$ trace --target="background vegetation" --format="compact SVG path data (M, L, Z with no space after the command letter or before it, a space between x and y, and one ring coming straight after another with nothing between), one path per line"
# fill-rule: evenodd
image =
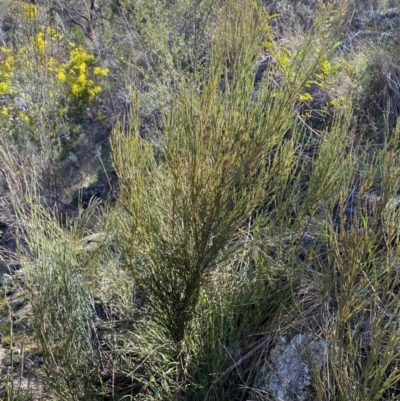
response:
M399 11L389 2L261 2L246 0L40 1L0 0L0 165L1 177L0 228L0 398L6 400L211 400L396 400L400 393L399 254L399 98L400 88ZM279 363L280 348L289 366ZM287 382L281 382L284 368L288 370Z

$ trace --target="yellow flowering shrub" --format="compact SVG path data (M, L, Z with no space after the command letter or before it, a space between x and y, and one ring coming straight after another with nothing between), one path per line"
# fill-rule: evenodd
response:
M61 94L64 88L66 95L70 102L70 106L74 107L73 102L78 102L80 107L82 103L87 103L95 98L101 91L101 86L96 82L95 77L103 77L108 75L108 69L97 66L95 57L87 52L82 46L76 46L72 43L69 44L69 53L67 62L63 62L52 56L51 51L56 47L55 44L62 39L62 35L50 26L46 27L41 26L40 31L30 38L30 44L19 51L16 57L21 64L26 54L38 55L40 57L34 57L30 60L26 60L23 64L34 71L41 71L48 74L46 79L51 80L53 85L58 85ZM9 79L14 66L13 64L14 60L10 49L0 47L0 51L5 54L4 61L0 63L0 94L9 92Z
M56 30L50 26L47 26L45 29L46 34L53 40L61 40L63 35Z
M14 72L14 56L12 50L3 46L0 46L0 95L11 92L11 79Z
M70 98L86 102L91 100L101 91L101 87L90 77L99 76L106 76L108 73L108 69L98 67L94 67L95 61L95 57L87 53L85 49L81 46L76 47L72 44L70 44L71 49L68 62L59 66L57 76L59 81L63 83L68 89Z
M42 32L38 32L32 39L31 37L31 42L33 43L35 48L37 51L37 52L41 57L44 56L45 52L45 44L46 46L45 34Z
M0 46L0 96L7 94L11 95L0 106L0 119L14 129L16 125L26 124L32 127L35 125L36 116L39 111L36 105L40 102L46 102L45 108L52 116L57 115L63 118L64 123L68 123L68 119L81 115L89 104L101 91L100 79L108 75L108 69L100 67L95 57L89 53L81 46L77 46L72 43L68 44L63 41L63 35L52 25L42 24L47 16L40 15L37 6L24 2L19 10L27 22L31 22L27 31L27 39L16 50ZM27 106L23 109L14 102L16 96L20 98L19 93L24 93ZM39 100L35 91L31 92L31 88L38 84L42 85L41 96Z
M48 55L52 48L54 48L54 44L62 39L62 35L53 28L49 26L47 27L41 26L39 32L34 35L30 39L31 48L36 55L38 55L42 62L44 62L43 58L49 59ZM27 50L23 48L23 51Z
M37 18L38 12L37 7L33 4L26 3L22 3L22 7L23 15L29 20L34 20Z

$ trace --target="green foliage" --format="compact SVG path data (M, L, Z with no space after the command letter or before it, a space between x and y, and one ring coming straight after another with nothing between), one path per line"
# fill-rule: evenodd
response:
M311 385L307 389L311 398L321 400L386 400L399 398L398 253L399 243L397 203L400 131L389 121L372 148L363 134L359 112L352 103L353 83L367 89L371 78L369 67L352 61L363 59L336 52L346 19L346 9L339 4L323 6L307 33L284 40L277 30L279 15L268 15L263 5L252 1L119 1L102 3L102 14L90 2L70 1L62 11L48 1L32 4L15 2L13 10L27 22L0 50L0 95L8 95L1 106L0 154L5 204L16 218L17 249L11 259L23 267L23 285L31 310L30 323L44 363L34 372L44 383L50 400L196 400L272 399L257 379L276 342L303 332L326 343L325 356L316 367L310 358ZM95 151L88 132L101 119L113 128L106 166L113 164L118 179L116 204L90 202L86 211L68 209L59 196L79 187L76 171L61 175L67 154L69 163L89 165L86 153ZM326 119L318 131L309 124L302 107L316 102L315 89L326 93ZM263 77L255 77L260 55L268 61ZM50 180L59 180L55 198L46 193ZM3 327L11 331L4 344L13 342L13 321ZM107 147L108 136L102 133L95 143ZM8 306L13 284L2 291ZM389 100L381 110L384 119L389 117ZM63 14L65 26L56 21L53 12ZM16 102L21 98L29 106L21 110ZM10 377L8 399L15 397ZM106 97L104 76L109 84Z
M158 159L151 143L142 139L139 133L139 94L135 96L135 103L129 121L129 131L119 128L114 131L113 152L116 168L121 178L120 209L117 213L122 236L120 246L125 259L122 266L130 272L152 310L152 317L176 347L176 357L179 362L178 378L185 374L190 356L188 346L193 340L189 337L202 290L218 266L228 264L237 250L234 244L245 223L259 206L282 198L289 193L294 194L297 186L285 187L298 160L294 152L297 125L292 103L307 78L315 69L315 62L308 60L306 49L295 58L281 91L273 94L268 82L260 88L255 101L252 97L254 79L250 72L261 49L262 35L259 17L250 3L243 2L233 6L229 4L221 15L227 15L215 32L215 42L207 77L198 82L181 82L179 88L179 93L164 114L163 136L160 140L162 156ZM322 201L325 195L332 196L325 188L321 173L317 171L320 181L310 188L315 202ZM335 126L343 138L345 114L341 113ZM293 131L293 140L283 141L283 137L291 127ZM234 27L237 34L233 42L230 35ZM333 161L327 165L336 171ZM330 153L334 147L329 141ZM330 48L327 38L326 49ZM228 60L229 71L225 68Z

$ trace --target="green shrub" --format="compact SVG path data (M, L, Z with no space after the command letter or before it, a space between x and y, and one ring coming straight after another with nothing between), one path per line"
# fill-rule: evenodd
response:
M104 21L82 33L81 43L66 46L71 28L61 37L39 7L26 4L18 8L30 24L17 37L15 48L3 47L4 59L0 63L1 91L19 94L23 86L32 107L16 119L18 110L6 103L2 113L3 133L22 134L25 128L37 142L1 135L0 158L12 211L17 215L18 245L15 257L23 268L26 291L32 310L31 319L44 362L41 374L51 398L73 400L217 400L250 399L255 394L273 397L257 385L256 377L266 356L279 339L306 332L326 342L326 356L319 366L311 366L310 397L321 400L384 400L398 398L398 212L395 206L400 168L398 150L399 130L381 132L383 141L375 152L355 144L357 126L349 92L339 90L329 100L330 122L316 131L298 111L301 104L311 100L310 84L327 91L353 69L333 53L344 24L345 9L325 6L310 31L291 43L280 40L264 7L249 0L218 2L136 2L122 1L104 4ZM111 142L111 155L119 182L119 195L115 205L104 205L102 210L92 201L87 209L67 217L44 197L43 172L60 160L67 143L58 138L60 132L82 132L86 108L94 107L108 65L110 82L118 82L122 97L129 101L129 112L114 126ZM256 66L262 54L269 62L260 83L255 87ZM151 113L161 116L148 135L143 135L143 126ZM99 62L84 45L84 37L106 61ZM373 190L372 206L367 208L362 196ZM74 0L67 8L83 11L83 5ZM349 213L349 193L358 195ZM60 60L53 53L56 48L66 52Z
M256 60L262 49L262 15L250 2L240 2L235 5L228 4L219 17L221 21L216 28L211 61L207 68L207 76L196 82L181 80L178 93L171 106L164 111L163 135L160 139L162 158L157 158L152 143L142 139L139 133L139 93L135 94L127 133L124 127L115 129L112 144L116 169L121 178L120 207L116 216L121 234L120 248L124 259L123 268L130 272L151 310L151 316L159 325L164 334L176 347L175 358L179 361L178 378L184 377L190 357L191 332L201 292L218 266L228 264L237 250L234 244L241 230L257 208L294 194L297 187L285 187L298 160L294 152L297 130L296 114L293 104L307 79L316 70L316 62L308 57L312 47L307 41L303 51L293 58L290 70L279 92L274 92L271 83L265 80L254 100L254 68ZM326 193L320 172L316 172L321 180L312 188L313 202L323 201ZM345 133L343 122L345 114L340 114L336 125L341 139ZM334 36L328 36L320 51L328 51ZM282 140L290 128L294 134L290 141ZM343 146L333 153L339 157L343 155ZM335 169L335 163L329 163L329 168ZM232 31L237 34L233 41Z

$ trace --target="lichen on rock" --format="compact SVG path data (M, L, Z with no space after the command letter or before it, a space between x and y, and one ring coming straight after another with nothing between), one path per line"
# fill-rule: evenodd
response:
M312 379L312 369L324 363L326 355L326 341L319 339L313 339L313 336L309 334L298 334L289 341L286 336L279 339L274 347L270 352L261 366L257 375L254 385L254 389L251 400L255 401L259 401L267 399L277 401L310 401L309 392Z

